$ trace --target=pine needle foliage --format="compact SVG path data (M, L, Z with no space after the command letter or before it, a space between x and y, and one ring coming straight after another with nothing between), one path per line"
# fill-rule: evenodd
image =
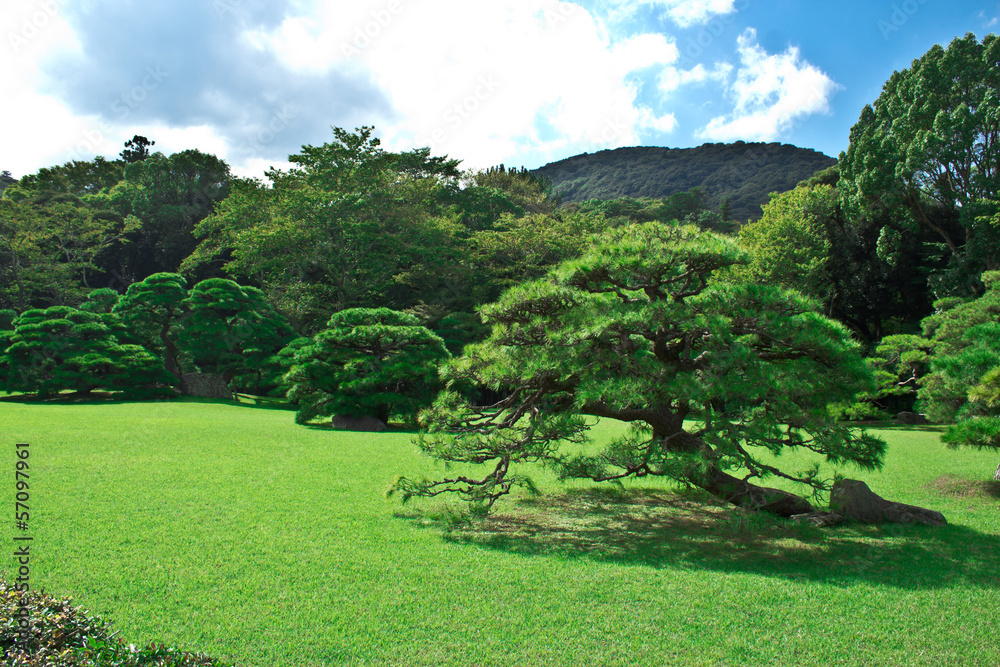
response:
M343 310L330 317L326 328L295 353L295 362L285 378L288 399L298 404L296 422L304 423L321 416L375 417L386 423L394 414L410 420L420 408L430 403L439 387L438 365L450 357L442 339L420 324L416 316L384 308L371 309L360 308Z
M819 313L816 301L776 286L715 282L712 273L747 260L733 240L689 226L649 223L610 230L597 238L582 258L562 263L545 278L515 287L480 312L493 331L485 342L472 346L443 370L449 387L422 416L421 449L444 462L481 465L486 471L437 480L400 478L391 491L406 498L455 493L486 508L517 487L531 484L519 470L526 463L542 461L556 468L563 477L609 481L635 476L656 475L699 486L739 506L786 515L813 509L800 495L754 485L753 481L774 477L799 484L809 496L827 492L832 481L818 469L788 470L776 466L771 455L798 448L817 452L830 464L852 463L867 470L880 468L885 443L832 421L827 407L874 387L872 376L845 327ZM631 423L632 431L595 454L586 437L594 416ZM462 394L461 386L486 386L503 397L490 405L477 405Z

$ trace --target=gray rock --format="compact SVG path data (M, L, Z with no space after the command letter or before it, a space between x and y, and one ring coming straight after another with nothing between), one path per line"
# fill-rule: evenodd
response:
M830 499L830 512L841 515L846 519L870 524L893 523L919 523L929 525L946 525L946 518L939 512L919 507L886 500L876 494L862 481L846 479L834 484Z
M381 432L386 430L386 424L377 418L369 417L351 417L339 415L334 415L331 420L332 427L339 430L344 430L370 432Z
M234 396L223 376L217 374L203 373L189 373L182 375L181 384L183 394L191 396L232 400Z
M922 425L930 423L925 414L921 414L912 412L903 411L896 414L896 421L902 424L913 425Z

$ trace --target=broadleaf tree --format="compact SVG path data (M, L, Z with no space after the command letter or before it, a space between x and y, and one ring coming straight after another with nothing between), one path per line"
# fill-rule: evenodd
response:
M1000 213L1000 73L1000 37L988 34L980 43L971 32L945 46L935 45L905 69L892 73L876 102L865 107L850 134L850 146L840 157L841 180L839 187L855 210L869 214L897 210L905 213L914 234L921 228L932 233L949 265L931 277L937 296L982 294L983 288L977 277L985 270L1000 269L1000 227L994 223Z
M690 227L649 223L605 231L581 258L564 262L545 278L513 288L481 312L493 332L485 342L472 345L442 372L450 386L420 418L425 431L418 443L426 453L448 463L482 465L482 474L456 475L437 480L400 478L391 490L405 498L455 493L486 508L518 486L531 486L525 465L540 462L553 466L565 477L606 481L654 475L694 485L739 506L786 516L814 509L803 496L823 494L832 484L818 464L798 471L780 463L783 451L806 450L826 464L854 464L869 471L881 467L885 442L831 420L827 407L874 388L872 376L845 327L819 314L815 301L775 286L713 282L712 273L745 259L733 240ZM630 429L595 455L585 443L595 417L626 422ZM462 386L485 386L503 396L493 405L476 405L465 396ZM795 483L806 493L796 494L754 483L771 477Z
M351 132L334 127L335 141L321 146L303 146L301 153L288 157L294 168L267 172L273 186L254 181L241 181L213 215L200 222L195 234L204 240L184 265L186 271L225 258L225 272L263 285L271 302L305 332L318 331L334 311L393 302L401 284L395 278L403 273L415 271L449 249L455 226L443 202L442 190L458 188L457 161L429 155L429 148L394 154L382 149L370 126ZM438 248L438 253L427 253L428 247Z

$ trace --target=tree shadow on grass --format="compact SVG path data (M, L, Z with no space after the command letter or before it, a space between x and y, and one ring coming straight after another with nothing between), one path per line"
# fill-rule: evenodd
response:
M851 426L867 430L894 431L942 432L946 428L947 424L936 424L932 423L922 424L904 424L894 420L870 420L866 421L862 421L844 422Z
M419 514L404 515L425 525L444 527L447 541L531 556L544 555L647 567L703 569L835 584L866 582L905 589L966 588L1000 589L1000 537L953 525L934 527L911 525L872 526L857 524L825 529L720 505L714 499L699 492L625 492L613 489L590 489L519 501L513 509L467 522L434 522Z
M312 430L326 431L347 434L371 435L390 434L408 434L415 435L421 432L418 427L408 426L401 423L391 422L388 424L386 430L380 432L360 430L354 430L342 428L334 428L331 422L326 421L324 422L311 422L300 425Z

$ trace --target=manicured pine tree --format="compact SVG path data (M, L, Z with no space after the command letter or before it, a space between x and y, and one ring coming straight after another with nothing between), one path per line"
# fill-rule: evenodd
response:
M484 343L467 346L464 355L443 368L449 387L421 417L423 451L448 464L484 467L484 471L434 480L401 478L393 487L404 498L454 493L485 508L517 486L533 487L524 469L527 464L548 463L565 477L606 481L655 475L697 486L735 505L785 516L813 511L812 505L800 495L754 483L774 477L816 496L830 491L834 475L817 465L800 467L777 455L793 451L810 452L829 465L853 464L867 471L881 467L885 443L830 418L828 407L874 388L874 381L847 329L819 312L818 303L791 290L756 284L729 284L712 278L715 271L747 260L733 240L692 227L647 223L606 231L581 259L564 262L545 278L515 287L480 312L493 331ZM595 417L623 422L632 428L597 453L587 437ZM501 397L491 405L478 405L459 389L464 385L487 387Z
M946 299L937 302L938 312L923 321L924 333L932 347L930 371L919 380L918 405L932 420L941 422L956 421L942 436L942 440L953 447L963 446L1000 450L1000 271L990 271L980 277L987 291L975 300ZM1000 466L993 477L1000 482Z
M236 384L248 392L258 395L279 396L284 397L288 388L284 384L284 377L294 365L296 354L303 348L312 344L312 339L307 337L300 337L291 341L278 351L266 358L260 366L238 375L236 379Z
M241 286L230 280L215 278L202 281L192 288L182 304L188 313L178 337L178 343L201 373L220 375L227 384L239 373L252 371L262 366L267 358L282 348L294 335L286 320L270 306L263 293L258 288Z
M16 311L9 309L0 310L0 391L12 391L9 387L10 379L10 375L12 368L9 364L7 359L6 352L11 342L14 332L14 321L16 317Z
M296 354L295 364L285 378L288 398L299 405L295 421L304 423L321 416L375 417L385 423L394 415L412 417L420 408L430 404L438 387L438 365L450 357L442 339L423 326L415 316L385 308L372 309L348 309L335 314L330 318L327 329L318 334Z
M33 309L21 314L14 322L15 328L5 355L5 364L10 368L8 384L10 390L34 393L40 398L47 398L67 389L85 395L97 388L121 392L129 396L149 396L172 395L169 384L172 379L153 355L138 345L121 345L99 315L65 306L54 306L43 310Z
M181 378L180 350L177 344L177 331L186 311L183 303L187 295L186 289L187 281L182 275L170 273L158 273L150 276L138 283L133 283L113 308L113 312L118 315L131 333L143 346L161 359L166 370L179 382Z

